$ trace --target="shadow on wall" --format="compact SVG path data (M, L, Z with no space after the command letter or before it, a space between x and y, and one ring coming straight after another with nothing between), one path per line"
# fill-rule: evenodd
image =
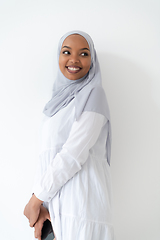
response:
M136 240L141 236L152 239L154 234L156 236L158 220L158 200L160 197L157 190L160 179L159 166L160 153L159 149L160 135L160 130L159 126L160 120L160 109L158 103L154 100L153 89L155 87L154 76L150 76L146 69L127 59L118 56L105 53L100 53L98 56L102 73L103 84L108 100L111 114L112 134L112 157L111 161L113 182L114 198L115 223L119 239L129 239L131 233ZM134 231L132 227L134 225Z
M143 154L147 147L146 143L146 128L147 130L147 137L152 136L155 141L157 137L157 126L159 126L160 116L160 109L156 103L154 99L153 93L154 79L143 69L139 66L127 59L121 58L121 57L109 54L99 54L98 56L102 73L103 84L108 100L110 108L111 115L113 136L116 135L116 139L113 138L114 143L124 140L128 140L125 143L125 151L126 149L126 145L129 149L128 154L132 148L129 144L128 139L129 139L136 144L138 152L138 157L141 152ZM138 143L140 143L140 148L138 148ZM141 142L143 138L145 141ZM122 149L122 142L121 144L121 151Z

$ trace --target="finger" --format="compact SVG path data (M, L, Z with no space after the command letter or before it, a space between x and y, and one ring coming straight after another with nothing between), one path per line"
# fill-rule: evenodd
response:
M39 236L38 233L35 232L34 237L35 235L35 239L36 238L39 240L41 240L41 233Z
M37 222L33 222L32 219L29 223L30 227L34 227L36 223Z
M41 232L37 231L36 229L34 233L35 238L37 238L39 240L40 239L41 240Z
M41 232L35 232L35 238L38 238L36 239L41 240Z
M43 226L43 222L39 221L35 224L35 237L39 239L40 237L40 240L41 240L41 231Z
M35 225L31 223L30 222L29 226L32 227Z
M33 215L33 217L30 217L29 221L30 225L30 227L34 227L38 219L38 216Z

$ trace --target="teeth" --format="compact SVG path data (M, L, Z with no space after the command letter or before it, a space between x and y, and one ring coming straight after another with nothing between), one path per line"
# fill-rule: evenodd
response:
M72 71L76 71L80 69L80 68L68 67L68 69Z

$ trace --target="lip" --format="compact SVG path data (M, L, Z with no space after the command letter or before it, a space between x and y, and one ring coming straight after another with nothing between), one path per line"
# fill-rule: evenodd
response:
M66 66L67 71L72 74L75 74L80 72L82 68L78 66L72 65L68 66Z

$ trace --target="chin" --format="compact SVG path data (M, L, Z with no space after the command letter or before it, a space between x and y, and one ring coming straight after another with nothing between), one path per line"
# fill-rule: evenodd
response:
M68 75L70 76L66 75L66 77L70 80L76 80L81 78L81 76L72 76Z

